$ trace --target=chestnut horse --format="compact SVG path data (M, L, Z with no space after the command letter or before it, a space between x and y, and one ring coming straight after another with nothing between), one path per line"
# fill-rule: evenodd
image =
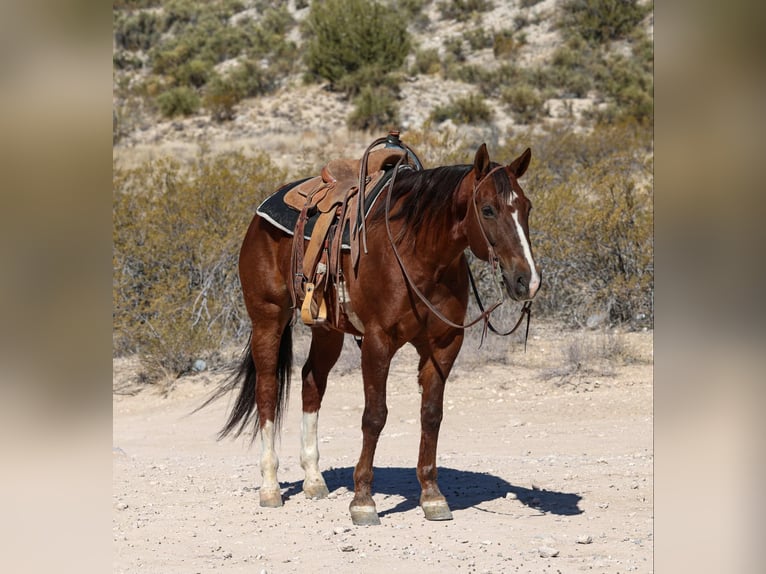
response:
M421 389L421 439L416 473L422 489L420 503L427 520L448 520L453 516L437 484L436 450L443 409L445 383L462 344L469 293L466 249L497 267L505 293L515 301L531 301L540 287L540 275L530 247L528 220L531 204L517 181L528 168L532 151L528 149L507 166L491 162L484 143L477 151L472 165L446 166L423 170L401 170L383 202L379 200L366 221L367 247L354 270L349 253L344 252L341 262L356 325L363 325L360 347L365 404L362 420L362 450L354 472L354 497L349 507L353 524L380 524L372 494L374 453L387 417L386 386L391 358L406 343L412 343L419 355L418 383ZM252 323L251 338L238 372L217 391L211 401L242 385L220 436L237 435L254 425L254 435L260 432L262 444L260 506L282 506L275 441L289 390L292 355L292 318L294 314L290 293L292 237L255 214L240 250L239 271L245 304ZM345 332L360 334L349 322L346 330L314 325L309 353L302 370L301 465L305 472L303 491L308 498L324 498L329 492L318 466L318 417L329 374L341 352Z

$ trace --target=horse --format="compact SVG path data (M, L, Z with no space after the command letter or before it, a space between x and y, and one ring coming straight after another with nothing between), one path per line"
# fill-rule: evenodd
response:
M541 276L532 254L528 222L531 204L518 182L529 166L531 155L529 147L507 166L490 161L486 145L480 145L471 164L401 170L386 191L386 202L378 201L365 220L366 246L355 264L346 251L340 261L355 322L339 321L339 326L313 325L310 347L302 372L302 410L300 464L304 472L303 491L309 499L322 499L330 494L318 465L318 417L331 369L339 358L346 333L359 336L365 404L361 422L362 449L353 474L354 496L349 509L353 525L381 524L372 495L374 453L387 417L386 384L391 360L400 347L410 342L419 353L418 384L422 392L420 413L421 431L417 475L421 488L420 505L427 520L452 520L448 503L438 487L436 456L446 382L462 345L469 295L469 271L465 252L469 248L476 257L496 267L499 281L510 300L530 303L540 288ZM261 443L259 502L262 507L283 506L277 474L279 463L275 445L289 393L292 362L292 322L296 308L288 287L293 279L290 264L293 237L256 214L248 227L239 255L239 273L245 306L252 323L250 339L237 370L208 402L240 388L219 438L238 435L253 427L253 441L260 433Z

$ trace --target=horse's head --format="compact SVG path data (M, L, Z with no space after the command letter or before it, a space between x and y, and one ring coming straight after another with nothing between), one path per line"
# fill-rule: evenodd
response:
M481 260L490 261L494 258L500 269L506 290L511 298L518 301L531 300L536 295L541 283L540 273L533 257L529 236L528 220L531 204L517 181L528 168L532 151L527 149L509 165L505 166L490 162L486 146L482 144L476 154L473 167L465 182L470 188L471 197L468 202L466 217L466 231L470 248Z

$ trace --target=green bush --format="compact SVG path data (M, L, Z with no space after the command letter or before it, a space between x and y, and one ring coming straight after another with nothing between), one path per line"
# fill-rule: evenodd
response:
M464 33L464 37L468 42L472 50L478 50L493 47L494 39L492 35L482 26L478 26L469 30Z
M430 75L439 73L441 69L441 63L437 49L434 48L430 49L416 50L414 64L411 73L415 75L420 74Z
M641 122L645 121L649 122L653 121L653 75L642 68L635 59L628 59L621 55L617 54L608 56L603 62L603 66L597 75L599 89L611 99L605 114L599 118L603 121L620 121L631 118Z
M270 70L262 68L259 63L251 60L245 60L238 65L225 76L215 74L210 82L206 86L204 92L203 105L210 112L213 119L220 122L234 119L234 107L244 98L253 97L267 93L272 90L275 84L275 80Z
M438 7L443 19L456 20L460 22L466 21L476 14L493 10L493 3L489 0L446 0L439 2Z
M239 247L256 206L285 180L286 174L275 166L265 154L247 158L239 152L214 156L201 155L186 170L177 162L167 158L145 163L137 168L125 169L115 166L113 173L113 345L115 354L138 353L150 380L187 373L195 359L201 358L214 365L222 344L240 341L250 328L250 322L242 304L237 269Z
M221 122L231 120L235 117L234 107L241 101L244 96L244 92L238 84L230 78L224 78L216 76L208 83L203 100L203 105L210 113L212 118L216 121Z
M518 123L531 123L540 118L543 110L543 100L538 92L533 88L524 84L520 84L504 89L501 95L502 101L508 105Z
M488 122L492 117L492 111L482 95L473 94L466 96L453 99L446 105L442 106L437 106L432 112L430 118L437 123L450 119L457 124L468 124L484 122Z
M647 6L640 5L637 0L566 0L562 6L562 15L559 25L565 33L579 35L588 42L594 44L603 44L610 41L628 37L649 11L653 9L651 5Z
M386 75L400 68L410 49L409 35L398 14L379 3L372 0L328 0L324 2L313 2L305 22L306 43L304 60L311 75L328 80L333 88L337 89L345 77L350 76L355 81L345 83L343 90L351 93L359 93L370 74L364 74L364 70L374 70L376 74Z
M156 99L156 103L163 116L170 118L181 115L188 116L194 113L199 109L200 103L200 99L197 93L192 89L185 86L170 88L170 89L158 95Z
M114 11L113 16L114 37L116 46L129 51L146 50L150 49L160 38L163 26L163 18L157 14L148 12L129 13Z
M496 59L509 58L515 51L517 47L517 43L514 38L513 32L508 29L505 29L494 32L492 39L493 54Z
M397 127L398 121L398 103L394 94L384 89L375 89L366 85L353 100L354 108L348 119L348 126L353 129L369 131L385 131Z
M443 44L447 54L453 62L463 63L466 59L466 55L463 49L463 40L461 36L453 36L444 39Z

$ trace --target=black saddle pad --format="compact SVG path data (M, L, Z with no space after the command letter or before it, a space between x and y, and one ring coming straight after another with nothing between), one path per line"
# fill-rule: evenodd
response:
M300 212L284 202L284 196L288 191L311 178L305 178L285 185L270 196L256 209L258 215L279 229L293 236ZM387 185L393 174L393 168L387 170L374 187L366 192L364 213L365 219L379 197L381 190ZM318 217L318 212L310 216L304 228L304 238L309 241ZM347 224L343 229L342 246L346 251L350 249L349 225ZM408 166L403 166L399 169L413 169Z

